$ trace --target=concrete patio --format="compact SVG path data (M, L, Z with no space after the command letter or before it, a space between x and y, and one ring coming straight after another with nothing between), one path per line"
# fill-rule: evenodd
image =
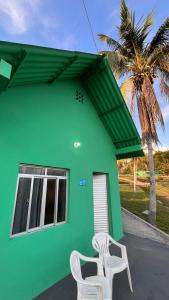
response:
M114 295L113 300L165 300L169 299L169 246L144 238L138 237L127 233L121 242L127 246L129 260L133 284L134 292L132 295L129 289L126 272L123 272L115 276L114 283ZM71 275L69 275L58 283L53 286L37 297L33 300L76 300L76 285ZM95 266L92 264L86 264L83 268L83 272L84 276L95 274ZM118 249L110 249L114 253L118 254Z

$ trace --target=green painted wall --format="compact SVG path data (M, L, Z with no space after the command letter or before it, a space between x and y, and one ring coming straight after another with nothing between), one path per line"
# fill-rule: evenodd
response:
M0 292L0 299L7 300L30 300L70 272L69 265L70 252L75 248L87 255L93 255L91 240L94 232L93 217L92 176L93 171L109 173L110 207L111 230L114 237L118 240L122 236L121 213L118 186L117 169L113 145L110 138L98 117L95 110L83 88L79 82L71 80L57 83L52 85L44 85L14 88L2 93L0 97L0 158L1 174L0 197L0 263L1 269ZM10 238L10 233L15 194L17 176L19 163L24 163L66 168L70 168L68 210L68 224L53 227L18 237ZM78 88L85 96L84 104L78 102L75 98L75 93ZM87 179L87 185L82 187L78 184L81 178ZM81 147L76 149L72 146L75 141L81 141Z

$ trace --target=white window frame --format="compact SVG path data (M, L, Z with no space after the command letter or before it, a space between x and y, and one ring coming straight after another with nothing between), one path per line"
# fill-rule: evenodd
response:
M59 168L33 165L26 164L25 166L37 168L40 167L45 169L45 174L41 175L37 174L30 174L18 173L16 188L14 206L12 220L10 235L11 239L12 238L30 233L32 233L40 230L43 229L55 226L59 226L63 224L67 223L68 199L68 176L69 172L68 169ZM29 204L27 218L27 223L26 230L23 232L18 233L14 234L12 233L16 206L18 190L20 178L31 178L31 184L29 198ZM34 178L39 178L43 179L42 201L41 205L40 226L29 229L29 225L32 199L33 189ZM45 217L46 197L47 189L47 180L50 179L55 179L56 181L55 201L54 206L54 222L50 224L45 225L44 223ZM61 179L65 179L66 181L66 199L65 216L65 220L61 222L57 222L58 197L59 185L59 180ZM60 171L62 170L66 172L66 176L54 175L47 175L47 170L50 169L54 169ZM22 164L18 165L22 167Z

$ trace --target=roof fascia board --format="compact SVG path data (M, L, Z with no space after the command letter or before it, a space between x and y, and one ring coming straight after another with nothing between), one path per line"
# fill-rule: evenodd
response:
M123 147L125 148L116 149L115 155L116 154L117 155L131 153L132 152L136 152L142 150L142 149L141 145L133 145L135 146Z
M114 143L115 144L125 142L129 142L135 140L136 140L141 143L140 138L139 140L138 136L133 136L133 137L126 139L117 140L113 141Z
M124 153L125 154L120 154L116 155L116 159L118 160L132 158L137 157L135 158L139 157L143 157L144 155L144 154L143 150L137 150L139 151Z

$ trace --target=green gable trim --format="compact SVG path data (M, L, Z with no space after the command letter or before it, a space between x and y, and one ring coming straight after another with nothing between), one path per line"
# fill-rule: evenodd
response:
M141 157L145 155L144 154L142 150L138 151L132 152L125 154L127 153L123 154L116 155L117 160L131 158L137 157Z
M96 72L91 74L87 79L86 77L83 83L98 113L98 115L101 119L108 131L116 148L119 149L137 145L141 146L141 142L140 137L132 119L129 112L125 102L122 96L116 81L109 65L106 58L102 58L102 68Z
M140 145L134 145L136 146L127 147L119 149L117 149L115 154L116 154L117 159L121 159L133 157L137 157L144 156L144 153Z
M11 64L7 63L4 59L0 59L0 92L7 86L11 76L11 72L12 68Z
M99 117L107 130L116 148L117 149L126 148L138 145L141 147L141 140L118 86L106 57L98 55L73 51L68 51L28 45L4 42L0 42L0 57L12 65L13 69L12 74L7 86L5 88L10 88L18 86L23 86L42 83L54 84L60 80L76 79L80 80L89 96L97 112ZM4 90L4 86L2 84L1 91ZM135 151L132 155L136 155Z
M2 76L8 79L10 79L12 67L11 64L7 63L5 60L1 59L0 62L0 76Z

